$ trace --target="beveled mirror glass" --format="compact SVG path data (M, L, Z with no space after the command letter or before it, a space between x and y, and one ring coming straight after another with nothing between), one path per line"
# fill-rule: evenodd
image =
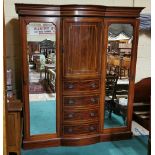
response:
M56 133L56 90L55 88L56 76L56 28L54 24L50 23L32 22L27 25L27 57L29 72L29 97L30 119L30 135L47 134L52 133Z
M129 80L130 72L131 53L132 49L133 31L133 26L130 24L112 24L109 26L108 33L108 37L107 58L106 78L105 82L105 86L106 92L105 90L104 121L104 128L113 128L127 126L128 101Z

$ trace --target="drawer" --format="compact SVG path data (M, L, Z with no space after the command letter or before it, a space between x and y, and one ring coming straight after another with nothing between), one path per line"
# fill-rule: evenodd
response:
M81 96L83 97L79 96L73 96L75 97L68 96L64 96L63 98L63 102L64 106L86 106L84 107L91 105L89 106L94 105L99 105L99 95L94 95L90 96Z
M86 80L76 81L72 80L74 81L64 81L64 86L63 84L64 90L65 91L95 91L99 90L100 85L99 84L99 80Z
M99 110L97 109L90 109L88 110L80 110L64 111L64 115L63 119L64 117L64 122L69 121L80 121L95 120L99 120Z
M68 135L79 134L94 134L99 132L99 127L98 123L94 124L79 125L74 126L76 125L68 125L70 126L64 125L63 130L64 135Z

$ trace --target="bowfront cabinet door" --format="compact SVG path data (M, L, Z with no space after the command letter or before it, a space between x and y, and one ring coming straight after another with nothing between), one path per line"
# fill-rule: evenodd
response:
M75 17L73 18L65 18L63 21L63 50L64 54L63 59L63 77L66 78L74 78L87 77L97 78L100 76L101 68L101 54L102 30L102 26L103 20L98 18L97 18Z

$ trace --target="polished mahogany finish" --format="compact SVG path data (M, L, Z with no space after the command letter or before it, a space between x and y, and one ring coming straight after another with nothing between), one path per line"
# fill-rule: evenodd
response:
M135 103L140 102L145 102L150 103L151 101L150 102L151 96L151 77L147 77L149 78L145 78L141 80L135 84L135 92L134 101Z
M85 125L80 124L82 125L69 125L71 126L64 125L63 131L65 136L68 135L73 135L78 134L79 136L85 134L90 135L88 134L93 134L98 133L99 129L98 123L99 125L98 121L97 123L83 124Z
M64 93L69 92L76 92L91 91L99 91L100 84L99 80L81 80L77 81L73 80L71 81L64 81Z
M93 18L89 18L77 17L75 18L64 18L63 23L63 46L64 50L63 63L64 68L63 73L63 77L66 78L70 78L74 77L75 79L78 75L78 78L83 77L98 77L101 73L101 65L102 37L103 19Z
M72 124L75 120L76 122L79 121L86 121L98 119L99 114L99 110L98 109L94 109L93 107L93 109L83 110L68 110L68 108L66 109L64 109L64 122L67 122L65 123L72 121L73 121Z
M84 96L65 96L63 100L63 105L68 108L71 107L72 109L72 106L76 107L80 107L84 108L90 106L99 105L99 95L93 95L89 96L88 95Z
M29 15L30 16L52 16L59 16L57 17L64 16L86 16L90 16L107 17L139 17L140 11L144 8L140 7L115 7L109 6L91 5L52 5L34 4L15 4L16 6L16 10L19 15L25 16Z
M24 137L23 144L24 148L31 148L66 145L67 146L76 146L92 144L102 141L123 139L130 138L132 135L131 131L132 111L132 107L134 95L134 86L136 63L138 38L139 22L139 15L143 7L111 7L95 5L52 5L30 4L15 4L17 13L18 13L20 21L20 30L22 42L23 62L23 91L24 113ZM30 125L28 97L27 76L28 75L26 59L26 25L31 22L53 22L56 26L56 56L57 68L56 72L57 80L56 84L57 98L57 133L55 134L38 135L30 136ZM108 29L109 25L114 23L130 24L133 26L133 42L131 54L129 85L129 97L128 102L127 123L127 127L104 129L104 108L106 68L106 55L108 43Z
M22 134L22 121L21 116L22 108L22 104L20 100L15 99L12 97L10 98L8 98L8 123L7 121L8 127L7 135L8 148L8 152L11 153L17 153L15 154L20 155L21 150Z
M94 92L100 94L100 88L101 66L102 42L103 40L102 35L103 23L103 19L99 18L75 17L69 18L67 17L63 19L63 80L63 97L70 95L71 98L75 95L84 99L85 96L82 95L86 94L93 95ZM88 107L84 106L79 109L75 106L72 106L73 110L65 107L63 109L63 120L62 124L63 128L63 136L66 137L70 135L76 135L76 137L80 137L82 135L86 135L95 134L99 133L99 125L100 115L99 106L92 109ZM91 102L95 104L96 100L90 99ZM74 103L74 100L69 100L69 103ZM100 100L100 95L99 96L98 100Z

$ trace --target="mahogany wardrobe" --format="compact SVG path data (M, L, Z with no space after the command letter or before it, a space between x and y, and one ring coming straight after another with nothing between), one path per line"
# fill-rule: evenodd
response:
M106 141L117 140L131 138L132 134L131 130L134 88L139 28L140 19L139 18L142 7L118 7L94 5L53 5L31 4L15 4L16 11L19 16L20 32L22 51L22 55L21 59L22 65L22 100L24 104L24 109L23 114L24 118L23 141L23 147L27 149L52 146L73 146L86 145Z

